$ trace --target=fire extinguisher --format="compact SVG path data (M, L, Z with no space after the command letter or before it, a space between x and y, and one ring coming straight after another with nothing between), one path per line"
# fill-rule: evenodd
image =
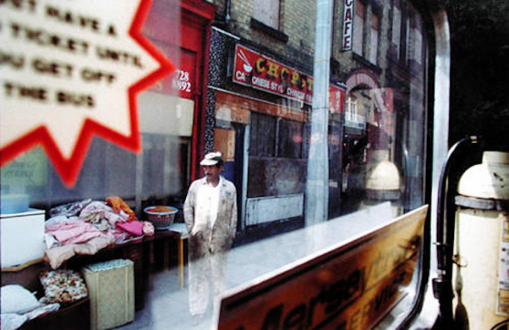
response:
M469 137L458 142L450 151L440 179L440 186L437 213L437 256L438 278L433 280L434 292L440 303L440 313L437 327L446 329L506 329L509 325L509 152L486 151L482 152L482 162L466 169L457 182L449 180L450 173L458 170L458 153L467 150L465 146L479 145L476 137ZM451 192L457 193L454 197Z
M509 152L484 151L482 159L482 163L471 167L464 172L459 181L455 202L457 206L456 217L456 230L453 260L455 264L453 271L453 286L456 293L454 300L456 306L455 323L462 325L469 325L471 329L491 329L509 325Z

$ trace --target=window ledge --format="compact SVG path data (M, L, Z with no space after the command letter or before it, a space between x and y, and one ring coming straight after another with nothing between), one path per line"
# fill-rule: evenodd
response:
M362 66L371 70L375 73L377 74L381 74L382 73L382 69L378 66L372 63L368 60L362 56L352 51L352 55L353 59L362 65Z
M275 38L286 43L287 41L288 43L289 36L284 33L267 25L264 23L254 18L251 18L251 20L250 24L252 28L257 29L265 33L270 35Z

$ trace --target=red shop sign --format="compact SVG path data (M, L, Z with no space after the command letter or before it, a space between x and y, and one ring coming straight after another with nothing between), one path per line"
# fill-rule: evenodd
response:
M281 96L311 104L313 95L313 77L294 69L284 65L265 56L249 49L237 43L235 53L233 81L240 84ZM343 112L345 89L331 85L329 91L329 102L331 111L338 112Z
M312 100L313 80L310 76L281 64L267 57L246 48L237 44L235 54L233 81L237 83L282 96L311 104Z
M345 96L345 89L334 85L330 85L329 90L329 109L331 113L333 112L342 113L344 112Z

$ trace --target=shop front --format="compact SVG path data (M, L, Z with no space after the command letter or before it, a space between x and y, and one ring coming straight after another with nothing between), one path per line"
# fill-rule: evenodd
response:
M152 205L166 205L178 211L191 181L199 175L197 160L203 156L205 136L205 103L208 74L208 56L211 26L216 7L205 1L142 0L131 2L107 2L56 4L50 1L4 2L0 5L1 18L10 17L9 32L0 35L2 65L1 86L9 86L1 91L1 220L2 286L16 284L41 295L48 294L40 288L39 276L53 271L63 276L69 271L80 272L86 265L128 258L126 281L122 292L129 296L123 301L134 309L144 308L149 275L155 266L154 253L160 245L168 253L168 244L179 241L179 234L172 231L158 231L143 210ZM92 313L97 306L92 284L87 283L91 296L77 301L65 297L66 307L46 318L42 317L27 327L95 328L98 315ZM114 325L133 321L131 317ZM182 220L179 211L174 221ZM4 293L2 289L2 309L4 305Z
M241 217L239 224L240 236L243 231L255 228L268 228L280 226L278 230L285 231L284 226L290 229L302 226L304 211L304 201L310 133L311 107L313 87L313 77L291 65L283 64L282 60L276 60L276 55L266 51L256 50L254 46L240 44L232 35L218 29L213 31L213 46L225 52L218 56L211 55L211 67L225 68L221 76L216 72L211 72L211 79L209 109L214 117L214 147L227 155L227 167L226 176L235 183L239 191L239 205ZM329 93L330 97L329 108L329 146L331 175L329 185L331 204L331 209L337 209L342 171L336 170L341 162L340 133L342 129L341 122L345 99L345 88L341 85L331 85ZM232 66L213 62L217 59L229 62Z
M204 112L210 30L215 7L204 1L186 1L156 0L144 9L146 17L139 31L146 45L172 69L148 76L143 83L145 91L138 87L135 97L129 97L129 104L115 102L126 97L119 92L115 94L110 89L114 86L84 85L95 98L96 107L90 112L81 113L77 105L59 103L42 111L48 111L40 127L51 127L46 135L21 135L23 118L8 118L2 113L2 131L15 132L3 140L19 138L13 142L2 144L2 197L12 194L24 194L32 207L48 209L56 205L90 198L102 200L109 195L119 195L141 214L142 207L154 202L177 203L184 194L191 180L199 172L195 162L202 156L204 140ZM64 77L44 80L47 76L40 72L36 76L49 92L66 84ZM4 95L12 108L26 108L24 116L36 113L37 109ZM90 50L91 60L76 58L72 74L96 60L94 53ZM46 63L61 55L60 62L55 60L53 67L65 59L65 51L58 49L46 56ZM93 35L87 41L90 49L96 44L104 42ZM119 81L126 64L118 64L117 75L113 78ZM54 34L64 35L66 26L62 22ZM50 23L48 17L42 17L38 24L42 27ZM88 119L81 128L73 123L82 118ZM110 53L110 57L121 57L123 52ZM102 58L96 66L107 65L106 59ZM71 76L77 83L83 83L82 78ZM134 88L123 87L124 95ZM108 22L109 18L105 15L100 23ZM53 122L46 122L45 118L53 118ZM26 55L26 62L31 61L30 55ZM19 14L22 20L23 12L13 11ZM34 103L33 99L20 101ZM89 113L95 113L97 117L90 117ZM68 9L67 16L74 11ZM24 76L20 74L18 80L22 80ZM21 133L15 133L17 126Z

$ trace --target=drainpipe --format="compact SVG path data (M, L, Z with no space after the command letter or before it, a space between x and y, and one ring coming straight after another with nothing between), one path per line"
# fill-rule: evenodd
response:
M307 226L319 223L327 220L328 216L328 195L329 191L328 154L328 97L330 74L332 4L332 0L317 0L316 5L316 16L315 45L313 81L313 95L311 121L311 136L307 168L305 208L305 222Z
M227 27L231 20L231 0L226 0L225 7L225 25L226 23Z

